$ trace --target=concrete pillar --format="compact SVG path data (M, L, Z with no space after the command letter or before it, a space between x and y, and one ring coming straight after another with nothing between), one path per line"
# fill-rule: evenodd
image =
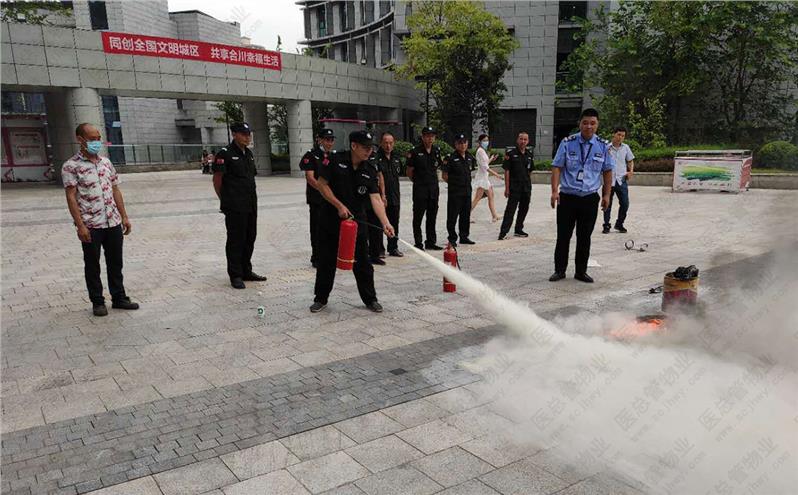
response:
M258 175L272 175L270 134L267 117L266 102L244 102L243 107L244 119L250 126L252 130L253 146L253 152L258 173Z
M287 118L289 154L291 176L304 176L304 172L299 169L299 163L304 153L313 147L312 109L310 100L299 100L286 102L287 112Z
M61 184L61 168L64 162L80 149L75 134L76 127L81 123L87 122L96 126L102 135L103 141L107 139L99 94L95 89L87 88L71 88L61 92L45 93L45 100L47 115L56 181ZM107 153L105 149L102 154L107 157Z

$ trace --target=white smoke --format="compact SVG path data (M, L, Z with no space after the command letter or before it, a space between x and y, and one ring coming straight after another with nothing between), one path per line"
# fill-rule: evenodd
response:
M512 332L488 343L483 357L463 365L484 378L478 388L493 410L513 422L513 429L505 437L534 449L544 448L580 474L609 471L640 482L645 493L690 494L794 494L798 485L798 377L796 373L796 324L798 317L795 262L775 264L759 277L757 291L740 289L740 293L716 302L719 310L702 318L682 316L667 320L667 330L631 340L608 338L609 331L634 322L631 315L612 314L601 317L581 315L549 322L539 317L531 309L509 300L479 281L406 244Z

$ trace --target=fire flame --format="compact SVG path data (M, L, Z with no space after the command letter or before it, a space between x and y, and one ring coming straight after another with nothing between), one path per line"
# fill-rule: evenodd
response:
M641 337L660 332L665 330L664 319L660 318L648 318L646 319L640 319L628 323L621 328L610 331L611 336L618 339L627 339Z

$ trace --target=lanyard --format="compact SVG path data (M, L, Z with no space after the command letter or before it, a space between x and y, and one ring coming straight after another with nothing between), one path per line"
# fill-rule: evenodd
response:
M584 170L585 163L587 159L590 155L590 153L592 150L592 144L591 142L589 148L588 146L587 154L582 155L582 145L580 142L580 162L581 166L580 169Z

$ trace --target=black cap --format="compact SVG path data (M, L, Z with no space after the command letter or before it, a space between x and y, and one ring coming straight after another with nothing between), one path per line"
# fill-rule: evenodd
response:
M236 122L230 125L230 131L234 133L244 133L248 134L251 133L251 129L248 123L244 122Z
M326 128L321 128L317 134L318 139L319 138L335 138L334 133L332 129Z
M465 134L461 133L457 134L456 133L454 140L455 142L462 141L468 141L468 139Z
M354 131L349 134L349 139L350 143L354 142L363 145L373 145L373 138L372 133L364 130L357 130L359 131Z
M437 132L434 128L430 126L426 126L421 130L422 135L427 134L437 134Z

